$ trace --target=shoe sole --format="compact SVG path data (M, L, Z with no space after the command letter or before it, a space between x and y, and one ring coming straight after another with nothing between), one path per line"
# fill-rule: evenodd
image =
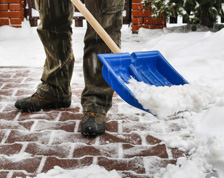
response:
M55 109L66 108L70 106L71 104L71 102L55 102L57 103L48 104L50 105L41 106L31 105L27 107L21 107L20 105L16 105L14 106L20 110L20 111L25 112L35 112L39 111L43 109Z
M105 130L104 129L100 130L95 131L97 130L95 130L87 129L84 131L82 130L81 132L83 136L85 136L94 137L99 136L105 133Z

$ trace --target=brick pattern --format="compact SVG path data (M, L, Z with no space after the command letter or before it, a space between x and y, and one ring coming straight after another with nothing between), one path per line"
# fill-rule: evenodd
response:
M149 7L145 9L143 9L143 7L142 0L132 0L132 30L133 32L137 32L140 28L157 29L161 29L165 27L166 27L166 19L161 16L160 18L153 18L152 16L153 14L151 10L149 10ZM151 1L149 0L148 0L149 2ZM150 6L150 5L151 4L147 5Z
M20 28L21 26L21 24L24 19L24 1L22 0L0 0L0 26L7 25L14 27Z
M107 128L106 133L99 137L93 138L83 137L80 132L80 123L82 115L80 105L80 94L85 84L77 82L76 76L82 76L82 70L78 67L82 65L76 65L72 83L72 89L73 95L71 107L66 109L52 110L48 110L31 113L22 113L17 111L14 107L14 102L18 99L32 94L35 90L41 75L42 69L12 68L0 68L0 154L0 178L11 178L20 177L24 178L27 176L33 177L39 173L46 172L51 169L56 165L66 169L73 169L86 166L93 164L97 164L104 167L108 170L117 170L123 178L144 178L149 177L161 168L167 166L167 164L175 164L177 158L185 154L177 149L170 148L159 139L143 131L153 127L151 122L145 122L141 120L142 114L137 113L132 116L118 113L118 104L123 102L116 93L114 96L113 106L107 116ZM16 155L20 155L18 160Z

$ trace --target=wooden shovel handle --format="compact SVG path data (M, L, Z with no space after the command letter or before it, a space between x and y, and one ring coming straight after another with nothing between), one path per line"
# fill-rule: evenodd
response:
M121 53L121 51L120 49L111 38L107 33L97 21L89 11L80 0L71 0L72 2L82 14L86 19L92 27L103 40L113 53Z

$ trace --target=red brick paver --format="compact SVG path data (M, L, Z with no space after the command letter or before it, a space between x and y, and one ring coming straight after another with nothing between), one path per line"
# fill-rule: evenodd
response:
M151 122L141 121L139 118L145 115L137 112L131 116L119 112L120 103L124 103L117 94L114 95L113 106L107 117L107 130L105 134L96 138L87 138L82 136L80 132L80 123L82 115L80 100L80 95L84 85L80 76L82 76L82 70L76 69L73 77L72 86L73 95L71 107L66 109L52 110L48 110L31 113L22 113L16 110L14 104L16 100L33 94L38 84L42 69L34 68L0 68L0 178L8 178L34 176L42 172L46 172L51 169L56 165L66 169L75 169L93 164L97 164L104 167L108 170L117 170L122 177L137 178L141 178L152 177L153 173L168 164L175 164L177 158L185 154L178 150L169 148L164 142L150 134L150 132L143 132L146 130L150 130L153 126Z

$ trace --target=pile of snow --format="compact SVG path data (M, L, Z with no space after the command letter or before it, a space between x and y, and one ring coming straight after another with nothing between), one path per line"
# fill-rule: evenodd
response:
M0 29L0 65L8 67L8 66L23 67L43 67L46 57L44 49L35 27L30 27L29 21L24 21L22 24L22 28L14 28L7 26L1 26ZM83 42L85 31L85 29L81 28L74 28L73 31L74 36L73 41L73 46L76 60L82 60L84 43Z
M144 50L160 50L165 57L184 77L191 84L167 87L157 87L148 85L142 82L138 82L134 79L130 79L130 84L127 85L139 102L144 108L149 110L160 119L161 124L152 131L155 136L166 142L170 147L177 148L185 152L189 152L190 157L180 157L177 161L177 165L169 165L154 175L157 178L184 178L190 177L195 178L204 177L224 177L224 99L224 52L223 48L224 44L224 29L216 33L208 32L195 32L181 33L181 31L172 31L168 29L154 31L142 29L139 34L143 41L145 39ZM173 126L168 124L174 121L169 120L169 116L177 115L178 117L175 122L182 130L175 132L169 133ZM154 37L152 38L145 38L147 35ZM158 131L159 126L163 127Z
M190 115L186 113L182 114L183 118L176 121L178 123L185 122L184 126L189 126L182 129L180 133L176 133L176 135L172 135L172 137L168 137L164 136L163 138L165 142L172 147L178 148L181 150L189 152L190 157L180 157L178 160L177 165L169 165L160 177L170 177L175 178L179 176L184 178L189 176L197 178L200 177L206 177L208 173L212 173L214 177L218 177L220 178L224 177L224 129L223 131L224 121L223 117L224 115L224 105L220 106L214 106L206 110L204 110L199 113L193 113ZM216 170L218 175L214 174L214 170Z
M189 152L189 157L182 157L178 158L176 165L168 165L166 169L162 169L154 176L157 178L176 178L180 177L183 178L188 177L197 178L201 177L205 178L209 177L210 178L220 178L224 177L224 129L223 131L224 121L223 117L224 115L224 106L215 106L207 110L202 111L199 113L195 113L187 117L187 113L182 116L186 119L178 119L179 125L182 122L187 122L183 125L188 126L188 127L182 129L180 133L176 135L168 136L169 137L164 136L163 138L165 142L172 147L180 148L178 149Z
M97 165L91 165L91 166L78 169L72 170L66 170L61 168L57 166L54 167L54 169L50 170L46 173L44 173L38 174L36 178L106 178L104 177L113 178L121 178L121 176L115 170L109 171L108 171L104 168Z
M151 86L142 82L138 82L134 79L131 79L129 84L127 85L144 109L149 110L155 115L160 118L165 118L165 117L174 115L181 112L188 111L193 111L198 112L204 109L207 109L211 104L220 103L220 100L224 99L224 90L221 94L214 88L208 85L195 83L196 84L177 85L169 87L168 86L162 87ZM220 95L222 96L220 99Z

